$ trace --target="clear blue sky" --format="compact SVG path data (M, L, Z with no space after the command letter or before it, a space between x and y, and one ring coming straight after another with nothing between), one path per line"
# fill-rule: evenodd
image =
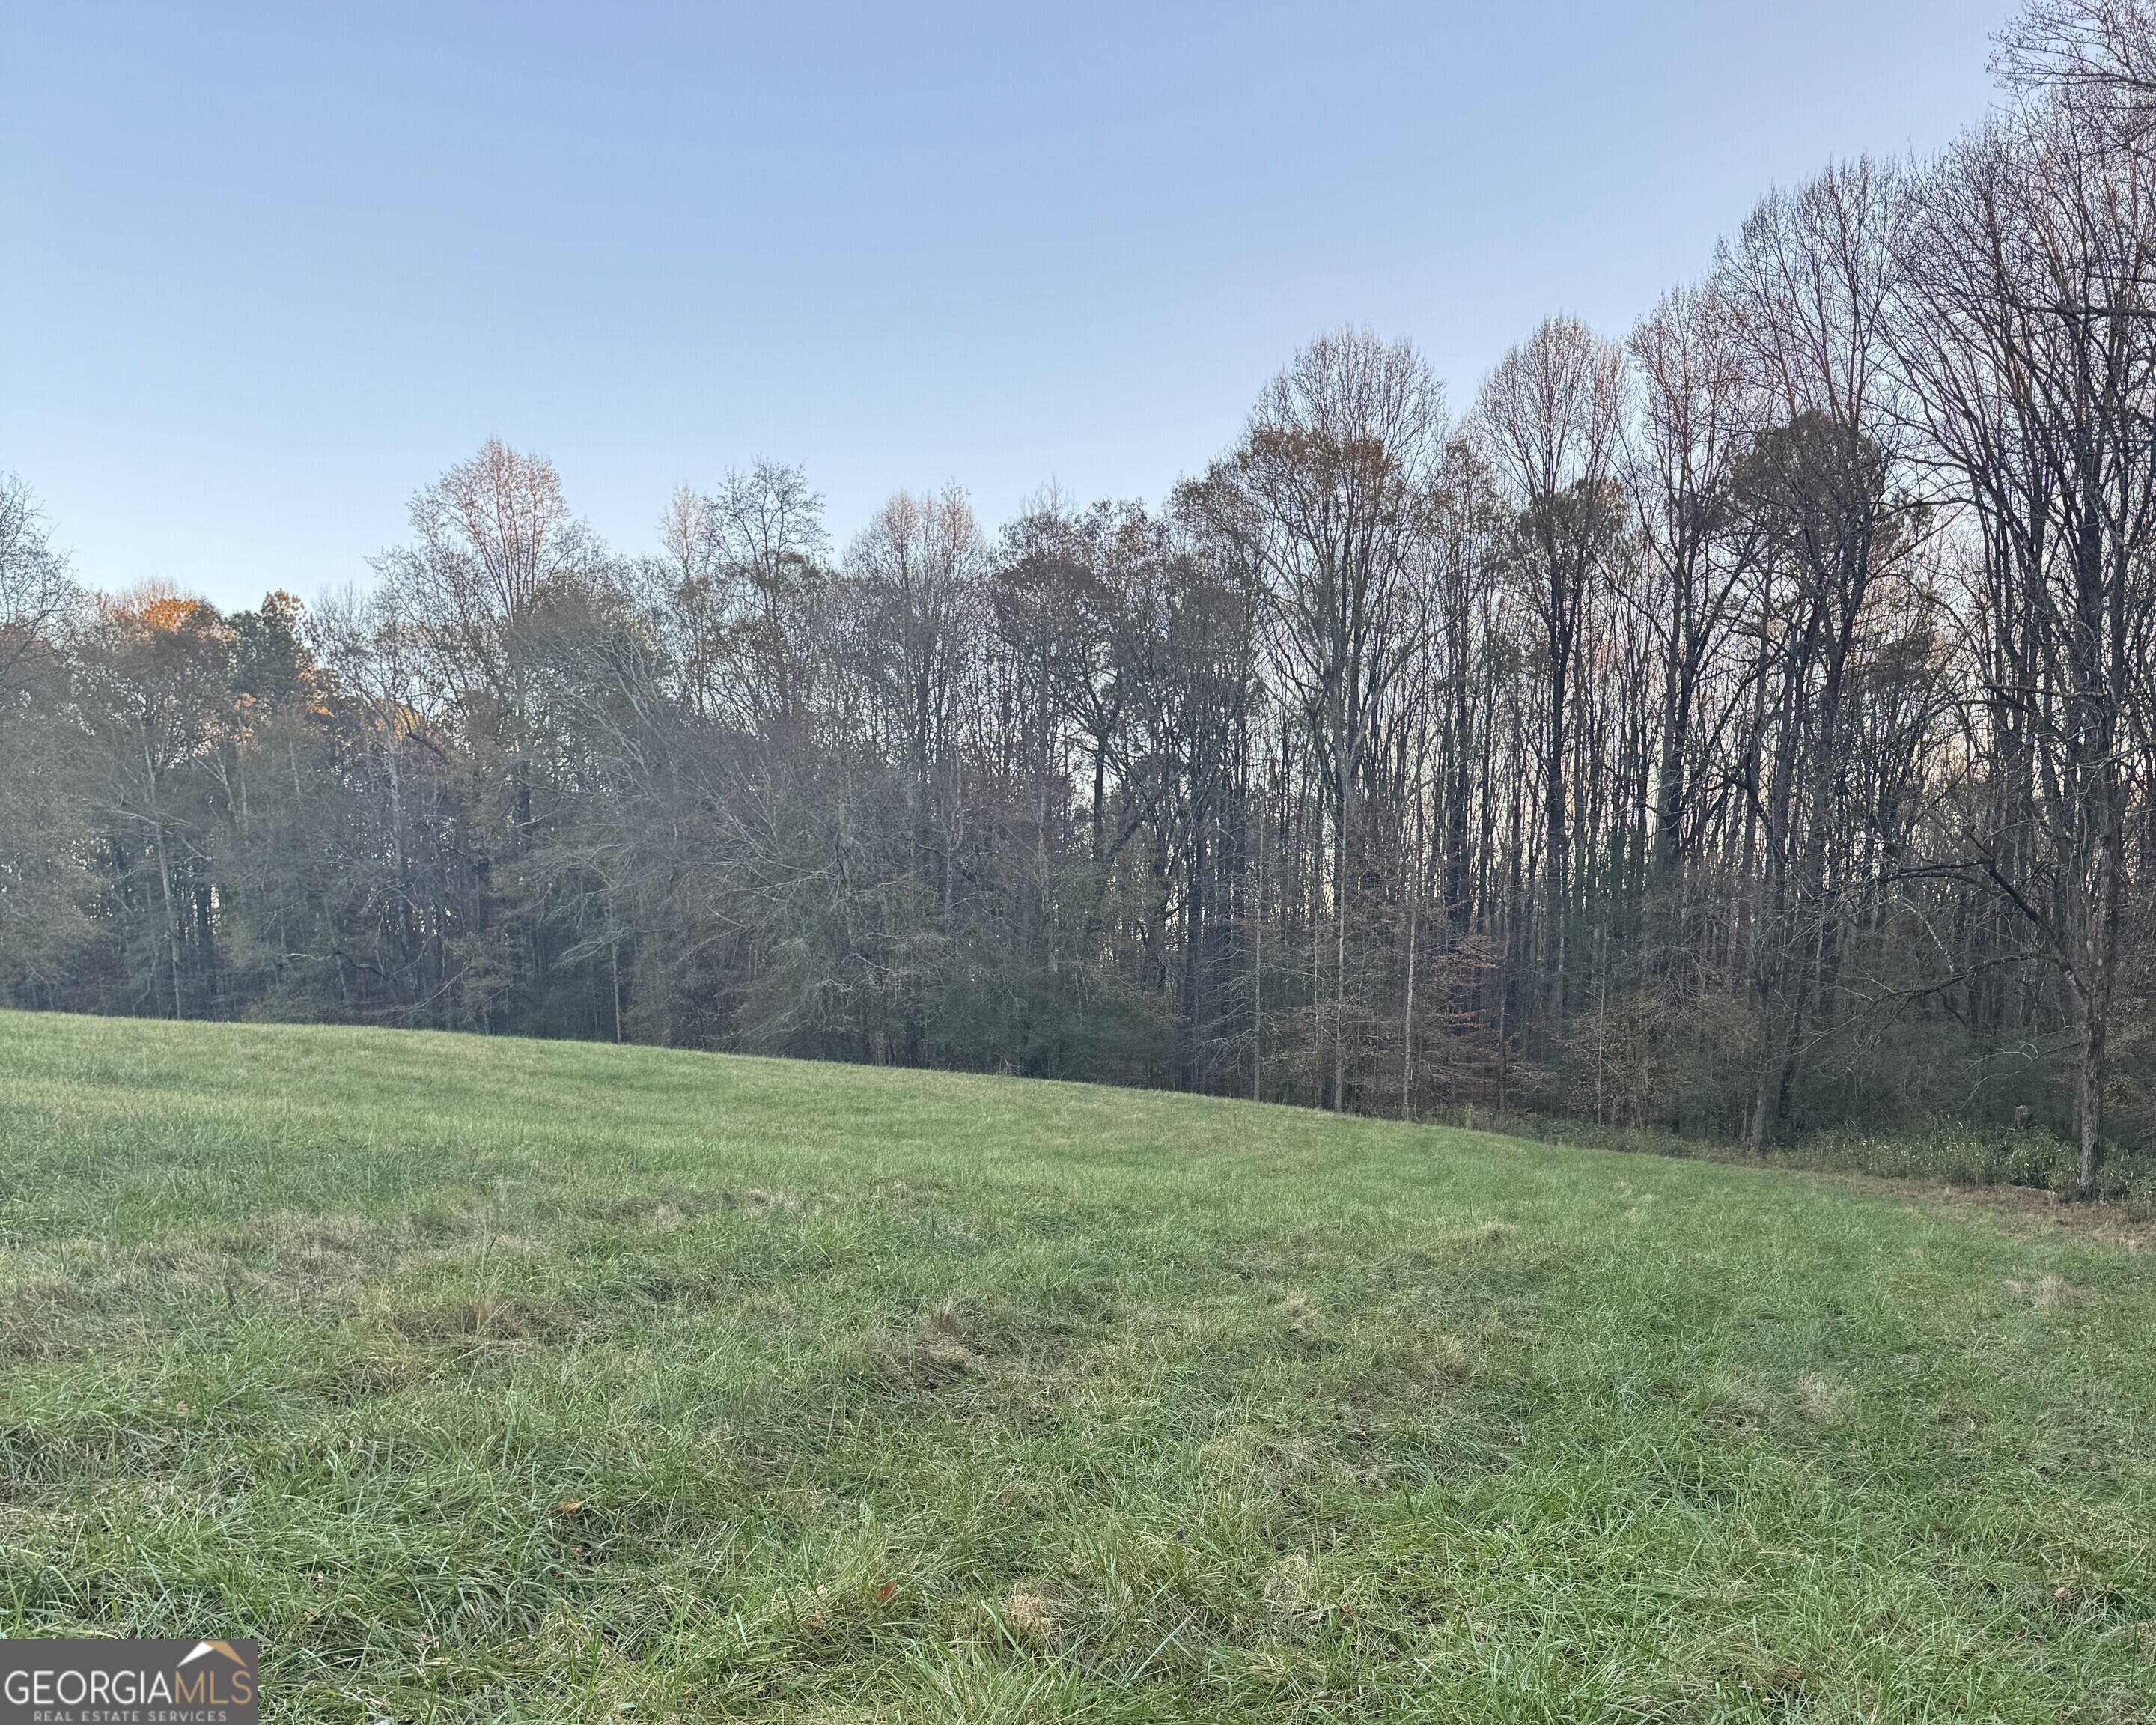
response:
M409 495L490 434L553 457L575 506L623 549L644 547L668 491L765 454L806 465L842 540L891 489L960 481L992 521L1051 479L1076 495L1158 495L1229 440L1260 383L1312 334L1351 321L1417 341L1465 403L1502 348L1557 308L1618 333L1668 285L1692 275L1759 194L1844 154L1935 147L1985 107L1987 39L2010 0L1692 0L1692 3L890 5L118 5L0 0L0 464L31 482L85 579L110 588L159 576L233 603L364 578L367 557L401 536Z

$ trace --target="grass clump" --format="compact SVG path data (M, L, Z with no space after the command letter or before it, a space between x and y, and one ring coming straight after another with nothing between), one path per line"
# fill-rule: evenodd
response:
M2145 1719L2156 1676L2153 1286L2146 1257L2082 1230L2014 1233L1988 1215L1773 1169L1636 1157L1172 1096L608 1048L309 1028L217 1027L0 1016L0 1591L10 1635L251 1633L264 1639L268 1716L283 1720L2036 1719Z

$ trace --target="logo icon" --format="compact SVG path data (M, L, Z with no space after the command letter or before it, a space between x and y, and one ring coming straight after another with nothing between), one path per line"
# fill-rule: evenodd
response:
M12 1640L0 1642L0 1725L259 1725L259 1643L251 1640Z

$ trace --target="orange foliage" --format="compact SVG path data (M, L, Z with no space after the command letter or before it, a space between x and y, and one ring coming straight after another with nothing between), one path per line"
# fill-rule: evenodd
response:
M215 621L217 612L205 601L157 583L148 583L124 594L100 597L99 609L108 619L148 635L177 633Z

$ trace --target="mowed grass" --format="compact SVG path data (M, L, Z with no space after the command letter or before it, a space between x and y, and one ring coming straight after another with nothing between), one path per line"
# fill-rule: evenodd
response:
M1168 1095L598 1047L311 1028L215 1027L0 1014L0 1608L9 1635L258 1635L270 1717L295 1720L2143 1720L2156 1717L2156 1286L2148 1256L2110 1238L1798 1173L1635 1157Z

